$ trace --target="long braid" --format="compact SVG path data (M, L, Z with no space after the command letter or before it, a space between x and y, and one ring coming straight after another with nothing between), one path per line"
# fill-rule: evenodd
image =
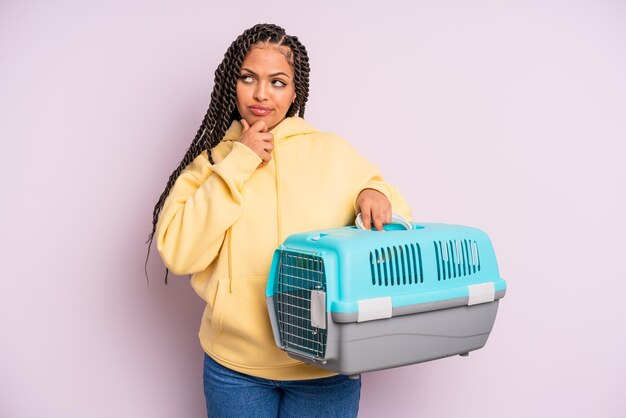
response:
M147 241L148 249L145 264L145 274L148 282L147 266L149 258L151 245L153 241L160 213L171 189L182 172L202 152L207 151L209 162L214 165L212 153L213 148L218 145L232 122L241 118L237 109L237 100L236 89L241 67L244 59L255 44L264 43L287 47L291 50L286 57L294 69L294 81L296 92L296 99L285 116L290 117L298 113L299 117L304 117L305 106L309 92L309 59L305 48L295 36L286 35L285 30L277 25L269 24L258 24L244 32L232 43L226 52L223 60L215 71L214 85L208 109L192 142L179 164L169 177L166 187L160 196L153 210L152 229ZM165 281L166 285L169 270L166 270Z
M304 46L301 44L296 36L286 36L284 40L283 45L287 46L291 49L293 57L294 73L294 81L296 88L296 99L292 107L286 116L293 116L297 112L300 117L304 117L305 107L309 94L309 75L310 71L308 55Z

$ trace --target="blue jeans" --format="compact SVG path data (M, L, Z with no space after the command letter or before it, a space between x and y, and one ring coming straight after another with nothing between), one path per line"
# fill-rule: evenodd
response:
M276 417L285 418L295 417L300 418L313 417L318 418L335 417L339 418L356 417L359 406L361 379L351 379L343 374L321 379L277 381L247 375L229 369L217 363L209 356L205 354L203 379L208 418L249 418L253 417L266 418Z

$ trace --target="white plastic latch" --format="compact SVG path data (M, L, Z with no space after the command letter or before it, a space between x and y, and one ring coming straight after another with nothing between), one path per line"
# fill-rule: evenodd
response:
M391 297L381 297L379 298L365 299L357 301L358 307L357 322L361 322L379 319L390 318L392 317L392 301Z
M469 294L468 306L484 303L491 302L495 300L495 287L493 282L484 283L473 285L468 286Z
M325 292L320 290L312 290L310 296L311 317L310 318L311 326L317 328L326 329L326 305Z

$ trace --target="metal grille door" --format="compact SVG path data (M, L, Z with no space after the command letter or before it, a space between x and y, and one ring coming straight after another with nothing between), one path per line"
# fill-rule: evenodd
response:
M325 354L327 335L327 330L311 326L311 292L325 292L326 283L324 269L323 259L318 256L282 250L280 258L280 263L278 269L278 292L276 296L277 315L279 326L280 338L285 349L315 359L323 359Z

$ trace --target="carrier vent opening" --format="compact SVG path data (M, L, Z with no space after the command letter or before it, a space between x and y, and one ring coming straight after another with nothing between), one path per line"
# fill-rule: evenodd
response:
M280 338L284 348L312 358L324 358L326 349L327 335L327 330L311 326L311 292L315 290L326 291L326 281L323 261L322 257L282 250L279 261L277 283L277 291L275 295L276 307Z
M473 275L480 271L480 260L478 246L476 241L457 239L458 240L433 241L436 257L438 281L446 280Z
M370 268L372 285L377 286L394 286L415 285L423 282L422 256L419 244L409 244L385 247L375 249L369 253Z

